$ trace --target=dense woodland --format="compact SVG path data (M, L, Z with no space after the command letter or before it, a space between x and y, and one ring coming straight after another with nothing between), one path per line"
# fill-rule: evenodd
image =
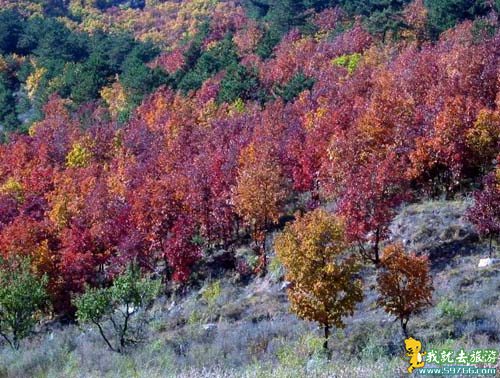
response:
M469 216L482 236L495 240L500 231L500 64L499 1L434 0L306 1L251 0L247 1L132 1L76 0L16 1L0 0L0 130L4 141L0 146L0 254L4 266L18 266L20 257L28 258L31 274L45 279L52 314L75 317L74 297L89 289L107 287L131 263L181 288L193 282L193 273L215 249L229 250L251 239L258 261L254 267L234 257L233 269L258 275L266 272L266 241L270 233L283 226L286 220L312 218L327 203L335 224L332 240L342 240L342 251L380 265L391 219L400 205L421 199L470 193L476 200ZM284 231L301 235L301 223Z

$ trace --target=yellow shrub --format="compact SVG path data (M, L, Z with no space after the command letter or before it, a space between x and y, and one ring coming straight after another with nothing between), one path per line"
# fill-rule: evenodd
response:
M88 166L91 160L92 156L91 151L80 143L74 143L73 147L66 157L66 165L71 168L82 168Z
M22 184L16 180L12 178L9 178L0 188L0 193L10 195L14 197L17 201L22 202L24 199L24 190Z

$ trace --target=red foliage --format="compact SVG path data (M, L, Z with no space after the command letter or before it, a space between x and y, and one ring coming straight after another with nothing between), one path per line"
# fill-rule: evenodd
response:
M156 68L154 67L159 67L164 69L167 73L172 74L174 73L183 67L185 63L185 58L184 54L186 49L183 47L179 47L170 52L163 53L152 62L151 67Z
M184 216L175 221L171 229L172 236L166 241L164 249L165 256L170 266L174 272L172 278L177 281L184 282L189 278L190 268L200 257L200 248L193 241L196 231L196 227L193 221Z
M387 237L388 227L395 213L396 207L409 198L408 185L403 175L404 165L398 161L396 156L393 155L384 160L371 162L359 168L349 176L346 187L339 196L338 213L344 217L346 222L346 233L349 240L358 246L362 255L378 264L379 260L379 243Z
M379 244L387 237L387 227L398 205L425 190L432 193L449 192L491 170L492 157L498 155L499 95L498 86L500 33L477 40L472 33L473 25L468 21L445 33L437 43L411 43L411 39L423 39L417 27L402 43L380 46L359 22L347 31L328 39L326 34L344 17L338 9L325 11L311 18L320 31L314 36L305 36L297 30L290 31L276 47L273 56L265 61L254 53L265 28L248 19L234 2L207 5L200 20L215 10L211 32L203 42L217 41L231 31L243 65L254 68L273 101L217 104L217 97L224 72L214 75L186 97L164 86L143 101L128 122L120 127L106 118L99 107L91 104L71 114L65 101L53 96L44 108L45 117L31 128L30 135L11 135L9 143L0 145L0 251L2 255L23 254L32 256L35 268L50 275L51 293L60 310L67 311L69 292L112 279L119 269L134 260L152 271L160 259L166 260L176 280L185 281L205 250L227 246L242 234L241 220L251 227L261 253L267 230L286 212L285 201L308 198L310 209L331 198L337 213L344 216L350 242L360 247L367 257L377 260ZM181 22L188 3L147 5L142 18L133 20L137 37L159 38L166 43L187 32L193 35L198 25ZM498 233L498 178L493 173L486 177L483 191L477 193L471 217L482 236ZM300 73L314 79L314 86L286 104L277 99L279 89ZM159 57L155 63L172 74L183 67L185 47L172 46L174 50ZM416 0L405 12L405 17L418 27L423 18L421 2ZM349 69L333 62L337 57L354 55L360 61ZM175 26L177 18L165 18L164 8L180 9L179 23L172 32L165 25ZM132 13L116 8L106 13L123 23ZM67 163L71 152L75 162Z
M469 211L468 216L481 236L486 237L490 239L490 258L492 253L491 244L492 238L500 236L500 183L498 169L496 174L493 172L486 176L483 183L485 187L480 191L475 192L474 197L474 205Z

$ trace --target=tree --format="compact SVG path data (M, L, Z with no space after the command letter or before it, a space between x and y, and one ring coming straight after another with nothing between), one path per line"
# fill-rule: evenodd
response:
M429 10L429 27L434 38L436 38L443 31L466 19L474 19L475 17L482 16L486 14L493 9L492 2L480 0L425 0L426 5Z
M189 69L183 76L178 85L178 89L186 93L192 90L196 90L200 88L204 81L224 69L230 67L237 67L238 61L235 44L228 34L224 39L202 53L198 50L194 48L195 43L186 53L186 62ZM238 74L236 71L234 74Z
M383 252L382 263L382 268L379 272L377 278L380 294L378 301L379 305L383 306L386 312L395 316L399 319L405 337L408 337L407 326L410 316L421 310L431 304L431 301L433 289L431 277L429 274L429 266L427 256L417 256L414 254L407 254L401 244L393 244L386 247Z
M424 41L428 39L428 11L424 4L424 0L414 0L406 6L403 13L406 29L402 34L407 38L414 39L420 44Z
M297 219L294 223L287 225L282 233L276 239L274 244L278 258L286 268L286 280L290 282L288 293L292 311L302 318L320 323L324 330L324 348L328 351L328 341L331 326L344 328L343 317L353 314L356 303L362 300L362 290L361 283L357 276L359 266L354 256L345 254L347 245L344 233L344 225L340 218L332 216L322 209L317 209Z
M193 239L196 235L196 230L194 222L190 219L186 217L181 217L176 220L171 229L172 236L165 242L164 253L167 261L174 272L173 279L180 282L185 282L189 277L192 265L198 260L201 254L199 246L195 243Z
M18 126L19 122L16 117L15 106L16 106L14 94L12 88L10 88L9 81L4 73L0 72L0 135L3 130L9 131L13 131Z
M11 260L7 261L0 261L0 334L14 350L19 349L21 340L30 334L37 321L37 316L42 309L47 305L48 299L46 288L48 279L45 275L41 278L34 275L31 271L29 260Z
M15 52L17 43L18 41L24 25L24 21L18 12L11 10L2 10L0 13L0 53L5 54Z
M484 186L482 190L474 192L474 205L468 212L468 217L475 227L481 236L489 238L489 254L492 258L492 240L500 234L500 191L499 176L500 169L497 169L496 172L491 173L485 177L483 182Z
M287 102L293 101L300 93L307 89L311 89L314 84L314 80L306 76L301 72L300 72L293 77L287 84L282 87L278 87L276 93L281 97Z
M380 260L379 252L380 244L387 236L390 223L395 213L396 207L409 197L407 184L403 176L403 165L395 159L386 159L382 161L376 161L363 167L357 167L355 174L350 176L345 189L339 198L338 211L346 220L346 233L349 240L356 243L362 256L378 265Z
M99 8L100 9L105 9L111 7L120 6L124 7L137 8L141 9L144 8L145 4L145 0L95 0L94 2L95 6Z
M480 169L489 168L494 158L497 153L500 140L500 112L494 112L488 109L483 109L478 112L477 118L472 127L466 132L467 144L472 151L472 155Z
M267 267L267 258L265 249L266 233L268 226L277 221L282 212L282 207L287 196L286 183L279 163L271 151L264 146L260 149L254 144L250 144L240 154L240 166L238 172L237 184L233 195L233 199L237 212L251 228L253 238L257 245L260 263L259 267L261 274L265 274Z
M241 65L232 64L228 68L223 80L221 81L219 94L218 95L218 101L222 103L223 102L231 103L240 98L244 100L255 98L258 91L258 80L255 73Z
M101 336L112 351L122 353L128 345L139 342L143 332L143 325L147 319L145 312L151 305L158 294L160 289L160 281L147 278L141 278L140 268L131 265L125 272L116 278L111 287L107 288L88 288L84 294L74 299L74 304L77 309L76 315L80 324L90 323L97 327ZM114 341L106 333L104 327L107 320L111 323Z

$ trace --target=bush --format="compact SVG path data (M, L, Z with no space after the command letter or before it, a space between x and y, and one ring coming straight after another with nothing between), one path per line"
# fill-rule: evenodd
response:
M343 55L336 58L332 60L332 64L343 67L347 69L349 74L351 75L356 69L357 68L362 56L358 53L353 53L355 54L347 55Z
M203 299L206 301L209 306L213 306L221 294L221 283L219 280L213 282L207 286L202 295Z
M139 342L142 336L147 318L144 313L152 304L160 289L160 281L141 277L139 268L132 266L116 279L110 288L89 288L84 294L74 300L74 304L77 309L77 318L80 323L90 323L97 327L100 334L110 349L119 353L123 352L126 346ZM111 322L114 341L106 334L104 327L106 321Z
M464 309L457 306L457 304L447 299L443 299L437 306L440 311L441 315L442 316L446 316L455 319L462 319L465 313Z
M0 334L13 349L19 349L20 344L20 340L28 336L37 322L37 316L48 302L48 297L46 292L47 276L40 278L32 274L28 260L20 260L22 261L1 262L0 275Z

